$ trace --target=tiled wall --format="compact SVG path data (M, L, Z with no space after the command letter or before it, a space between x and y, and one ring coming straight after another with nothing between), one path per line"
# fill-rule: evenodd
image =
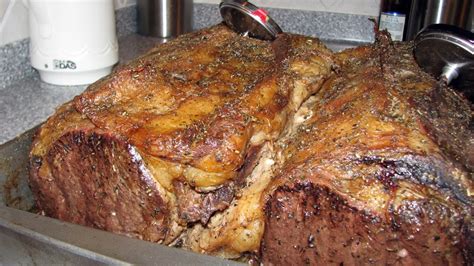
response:
M0 0L0 46L12 42L23 39L28 37L28 0ZM117 9L128 6L136 4L136 0L114 0L115 8Z

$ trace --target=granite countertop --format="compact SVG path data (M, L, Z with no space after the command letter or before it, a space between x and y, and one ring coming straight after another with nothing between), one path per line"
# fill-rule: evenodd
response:
M86 85L80 86L60 86L48 84L41 81L36 70L33 75L28 76L6 88L0 91L0 122L0 144L4 143L27 130L32 128L45 121L54 111L58 106L68 101L85 90ZM119 64L123 64L139 55L144 53L156 44L160 43L164 40L157 38L146 37L136 34L132 34L119 38Z
M0 133L0 144L4 143L29 129L33 128L46 120L51 115L58 106L70 100L75 96L84 91L87 86L58 86L45 83L40 80L37 71L33 74L28 76L6 88L0 91L0 123L1 132ZM123 64L139 55L144 53L156 44L163 42L163 40L158 38L145 37L137 34L132 34L119 38L119 64ZM327 41L328 47L336 51L359 44L355 42L351 42Z

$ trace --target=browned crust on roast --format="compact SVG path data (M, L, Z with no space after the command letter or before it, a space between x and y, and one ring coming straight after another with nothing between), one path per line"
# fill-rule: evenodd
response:
M273 43L240 36L222 24L183 36L155 48L144 56L123 67L110 76L90 86L85 92L74 99L74 107L97 127L110 130L127 137L132 144L148 154L166 160L189 165L204 171L226 173L233 178L244 163L246 151L252 144L251 139L255 134L264 133L267 141L274 140L282 130L289 108L293 112L310 93L315 91L329 74L333 61L332 54L318 40L302 36L283 34ZM293 61L306 61L318 67L316 77L304 77L290 68ZM307 80L315 78L320 82L304 88L300 100L292 102L293 87L291 83L296 79Z
M80 131L68 131L54 143L44 158L32 156L30 182L36 197L39 209L43 211L48 216L65 221L97 228L137 238L155 242L164 240L167 234L170 217L170 213L167 204L157 190L155 182L146 170L138 153L125 141L109 132L91 131Z
M422 124L424 128L443 151L450 160L456 163L459 167L463 167L467 171L474 172L474 136L473 132L474 128L473 113L472 104L466 104L466 100L453 90L445 89L442 84L438 84L429 94L424 97L412 98L410 103L419 110Z
M286 90L278 88L274 85L281 67L276 63L270 43L239 36L222 24L214 27L184 36L156 48L140 59L133 62L102 82L94 84L83 94L74 99L75 108L87 116L97 127L110 129L128 137L132 144L151 155L176 162L188 164L205 171L214 172L236 172L242 165L248 143L258 124L269 123L286 105L288 95L282 95ZM277 88L269 101L253 103L251 99L268 93L262 88L267 85ZM155 97L169 97L170 107L164 111L158 108L168 103L154 102ZM279 126L271 124L267 131L279 130ZM149 126L153 123L162 123L158 126ZM169 130L162 130L166 126L170 126Z
M306 181L293 185L280 187L273 193L266 206L266 228L261 249L263 263L270 265L301 265L305 264L320 265L363 265L367 264L384 265L460 265L464 259L460 243L456 236L461 230L462 220L452 221L453 211L444 206L433 204L428 201L415 201L407 202L392 213L390 217L377 217L368 212L352 207L343 196L324 186L319 186ZM452 235L446 230L456 228L457 232ZM410 222L410 219L417 219L417 223Z

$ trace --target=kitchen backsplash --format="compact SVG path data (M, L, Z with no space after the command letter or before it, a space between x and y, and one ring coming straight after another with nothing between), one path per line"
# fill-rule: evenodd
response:
M370 16L378 17L380 0L252 0L252 2L260 6L266 7L315 11L339 13ZM28 36L28 14L27 4L28 0L0 0L0 46L9 43L29 37ZM114 0L116 9L118 9L136 4L136 0ZM222 0L194 0L195 3L206 3L217 4ZM474 29L474 19L473 24L472 29Z
M315 11L330 12L352 14L374 16L378 16L380 0L251 0L251 2L259 6L289 9L294 9ZM195 0L194 3L210 3L217 4L222 0Z
M290 9L296 9L316 11L332 12L354 14L376 16L379 8L379 0L252 0L253 3L266 7L270 7ZM0 0L0 46L9 43L29 37L28 30L28 11L27 6L28 0ZM116 9L136 4L136 0L114 0ZM194 3L210 3L217 4L222 0L195 0Z
M28 30L28 0L0 0L0 46L9 43L29 37ZM118 9L128 6L136 4L136 0L114 0L115 8Z
M379 17L380 0L251 0L251 2L259 6L288 9L296 9L301 10L316 11L348 14L372 16L373 17ZM222 0L194 0L195 3L206 3L217 4ZM471 18L471 31L474 32L474 18ZM474 3L471 6L471 17L474 16Z

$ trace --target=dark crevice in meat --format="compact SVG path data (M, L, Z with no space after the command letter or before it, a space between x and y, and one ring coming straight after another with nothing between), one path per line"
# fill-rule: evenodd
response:
M213 213L217 211L222 211L228 207L234 195L234 189L232 185L226 185L213 191L205 193L201 193L194 190L187 184L180 181L174 181L173 183L178 203L178 210L179 216L185 223L185 225L189 223L200 222L204 225L206 224Z

